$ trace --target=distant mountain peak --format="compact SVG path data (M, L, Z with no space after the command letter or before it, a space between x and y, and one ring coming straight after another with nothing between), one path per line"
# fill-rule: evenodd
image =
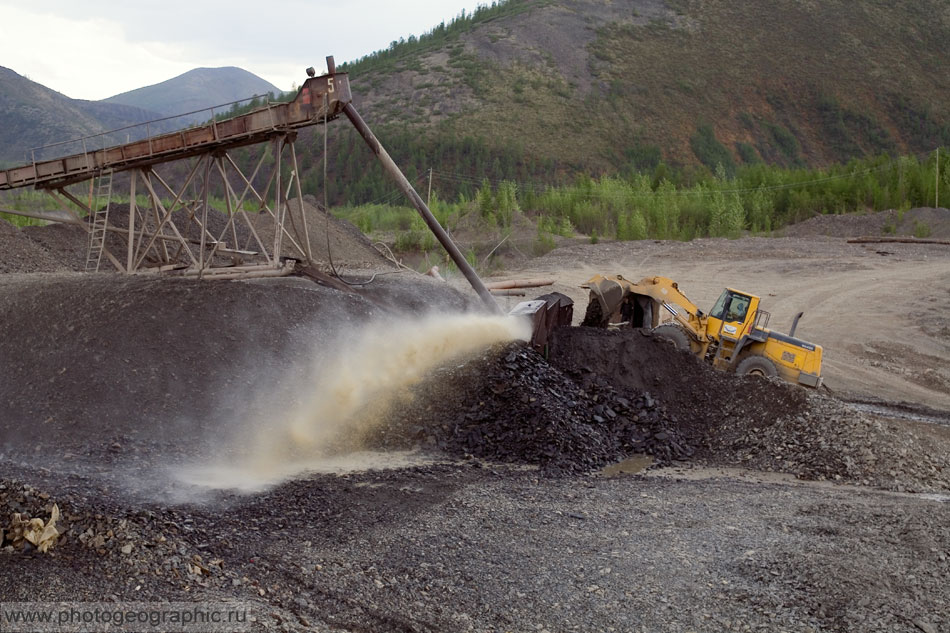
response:
M229 66L215 68L203 67L192 69L178 76L162 82L123 93L107 98L104 102L132 106L160 113L164 117L203 109L270 92L280 94L281 90L269 82L241 68ZM197 118L208 118L202 115Z

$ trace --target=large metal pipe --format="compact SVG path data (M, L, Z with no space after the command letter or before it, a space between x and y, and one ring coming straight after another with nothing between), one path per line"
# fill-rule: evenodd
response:
M385 169L396 182L397 186L406 194L430 229L488 308L493 312L500 313L501 309L476 272L433 215L427 206L398 167L351 103L346 104L343 111L380 161ZM332 57L327 57L328 72L332 75L335 71Z

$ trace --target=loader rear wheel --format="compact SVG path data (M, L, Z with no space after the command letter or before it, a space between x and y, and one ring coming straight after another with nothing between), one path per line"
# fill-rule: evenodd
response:
M740 361L736 369L736 373L740 375L755 375L767 377L776 377L778 374L776 367L772 361L763 356L757 354L751 355Z
M658 337L664 338L672 343L678 349L689 351L690 347L689 337L682 327L673 323L666 323L658 326L651 331Z

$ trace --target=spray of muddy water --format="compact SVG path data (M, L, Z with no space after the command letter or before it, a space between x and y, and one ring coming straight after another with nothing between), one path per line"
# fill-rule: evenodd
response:
M233 438L223 440L229 445L228 457L223 463L191 468L179 472L179 478L190 484L212 488L258 490L307 472L380 466L380 456L361 452L360 438L385 419L386 412L432 369L497 343L531 338L530 324L527 319L501 316L433 314L417 319L401 318L392 321L371 323L355 332L343 336L332 350L314 350L313 365L304 373L308 378L292 399L285 398L279 403L263 395L252 408L252 412ZM395 465L404 464L398 458L387 461Z

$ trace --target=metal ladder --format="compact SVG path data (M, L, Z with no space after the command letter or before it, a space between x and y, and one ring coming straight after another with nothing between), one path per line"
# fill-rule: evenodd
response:
M100 174L97 191L92 213L91 223L85 268L85 272L97 272L99 269L105 243L109 209L111 203L112 171ZM101 206L103 198L105 198L105 205Z

